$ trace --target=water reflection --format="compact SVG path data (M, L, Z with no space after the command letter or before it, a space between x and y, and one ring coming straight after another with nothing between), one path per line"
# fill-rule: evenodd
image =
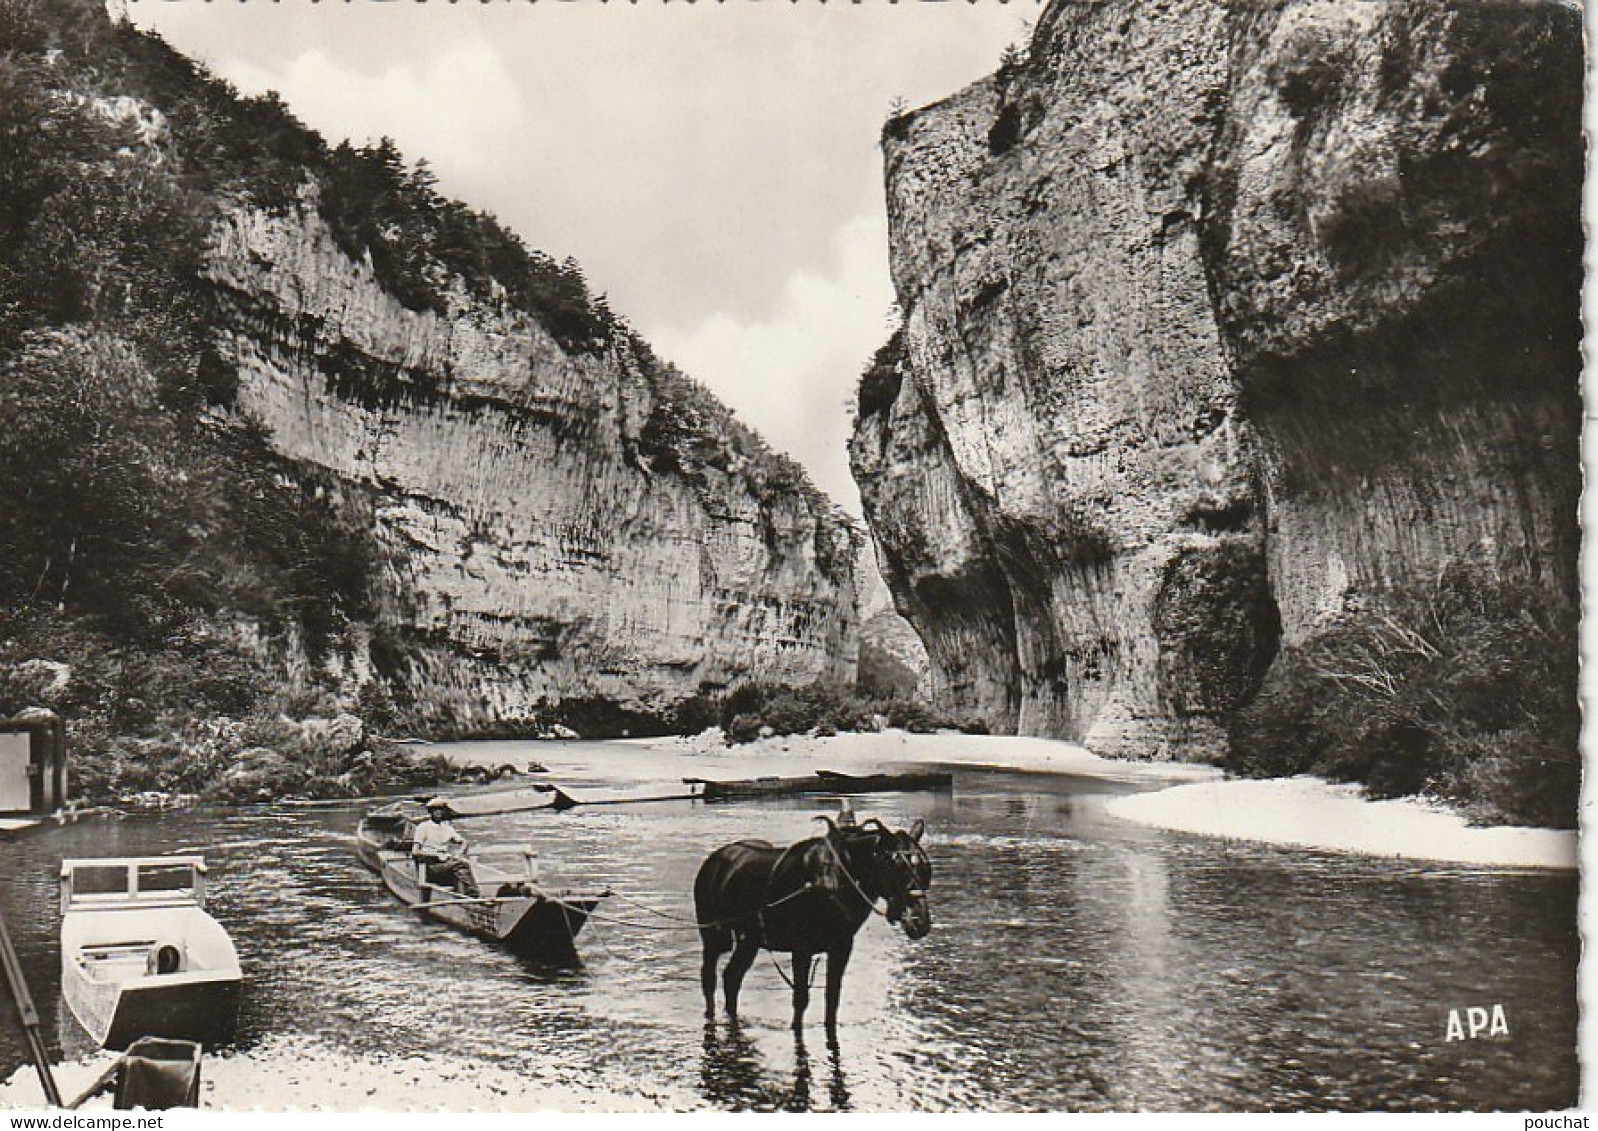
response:
M826 1040L824 1102L817 1104L811 1055L803 1032L793 1032L793 1070L788 1078L768 1065L756 1041L747 1033L742 1022L730 1019L716 1019L705 1022L700 1073L700 1092L716 1106L734 1110L803 1112L825 1110L840 1112L851 1110L851 1095L844 1073L841 1045L834 1039Z
M1114 983L1117 1008L1107 1010L1111 1022L1105 1037L1118 1048L1120 1071L1116 1074L1127 1088L1126 1099L1135 1106L1148 1109L1168 1108L1183 1091L1183 1080L1212 1075L1214 1065L1197 1062L1204 1054L1204 1044L1194 1039L1200 1033L1201 1019L1194 1015L1199 996L1188 982L1193 970L1174 931L1169 908L1169 878L1165 862L1154 852L1134 851L1115 862L1124 874L1108 890L1123 892L1123 899L1097 908L1116 922L1113 938L1124 944L1118 955L1106 956L1119 967ZM1095 883L1104 882L1091 869L1081 873ZM1093 903L1093 892L1083 892L1086 902Z

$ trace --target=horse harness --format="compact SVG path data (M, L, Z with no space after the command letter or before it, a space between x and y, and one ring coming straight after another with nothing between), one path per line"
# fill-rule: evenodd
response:
M830 835L823 834L821 840L831 854L839 869L850 885L866 904L870 913L875 913L886 919L889 911L877 906L877 898L887 901L887 896L874 897L868 894L849 868ZM756 912L756 920L763 938L766 933L764 918L765 911L788 901L813 889L818 885L808 880L802 887L780 899L767 904ZM774 967L790 989L796 989L795 981L787 973L769 949L764 946ZM811 966L807 980L807 990L813 985L815 976L821 965L817 962ZM796 844L786 848L773 867L774 872L790 852L797 848ZM919 889L907 888L905 894L909 898L924 894ZM917 851L924 861L926 854L917 844Z
M763 918L766 911L817 888L815 881L806 881L800 888L779 899L766 904L756 912L755 918L763 940L767 935L767 928ZM870 910L876 911L875 901L868 897L848 869L829 836L824 833L820 838L832 854L840 869L858 893L865 899ZM789 976L770 948L762 946L770 962L791 991L797 989L795 979ZM812 962L806 980L807 991L813 987L816 975L821 966L820 962ZM772 867L774 874L786 858L799 844L788 845Z

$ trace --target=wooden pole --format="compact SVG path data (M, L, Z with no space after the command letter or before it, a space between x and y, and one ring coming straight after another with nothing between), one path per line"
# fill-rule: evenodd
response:
M25 1036L26 1041L48 1103L55 1107L62 1107L61 1097L51 1073L48 1055L39 1031L40 1025L38 1014L26 984L20 962L5 924L4 917L0 913L0 958Z

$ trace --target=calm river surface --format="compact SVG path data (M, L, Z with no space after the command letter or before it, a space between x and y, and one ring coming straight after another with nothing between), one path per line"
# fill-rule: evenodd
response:
M7 844L0 894L53 1046L81 1052L81 1038L60 1003L54 878L61 857L203 850L211 866L212 911L233 933L249 978L238 1055L288 1033L357 1057L463 1058L526 1079L728 1109L1551 1109L1577 1101L1575 875L1452 869L1232 844L1141 828L1103 812L1105 799L1146 785L957 767L954 793L860 797L856 809L899 826L925 816L934 866L932 935L914 944L875 917L861 932L845 985L839 1048L829 1051L819 1024L819 995L802 1045L787 1028L789 990L764 956L745 982L742 1026L704 1022L697 981L698 940L618 899L580 936L581 970L544 971L400 908L353 858L357 808L289 808L137 816L39 832ZM691 911L691 880L704 854L727 841L755 835L780 843L814 834L821 799L707 805L684 801L501 816L460 823L474 839L525 841L540 849L548 879L608 885L629 898L679 914ZM489 764L542 759L562 784L625 787L669 782L710 765L615 744L475 743L448 748ZM1446 1042L1449 1010L1503 1005L1510 1035ZM6 1002L0 1065L8 1075L24 1057ZM752 776L730 757L713 765L722 777Z

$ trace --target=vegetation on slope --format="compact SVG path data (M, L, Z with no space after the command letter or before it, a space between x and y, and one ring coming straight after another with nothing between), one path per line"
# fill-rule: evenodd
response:
M958 719L913 697L896 694L875 695L833 682L798 688L750 682L723 694L698 696L680 705L676 728L687 734L720 726L729 744L746 744L763 737L808 734L827 736L845 731L868 732L892 726L920 734L955 728L971 734L987 734L986 723L976 718Z
M1581 769L1577 688L1577 612L1573 600L1557 600L1478 566L1452 567L1433 587L1377 593L1307 643L1280 656L1255 700L1232 721L1230 769L1255 777L1311 773L1334 780L1362 782L1374 797L1425 794L1454 804L1479 823L1575 827Z
M211 780L292 714L392 703L384 686L354 687L383 565L366 499L332 477L275 455L262 431L230 411L238 379L211 341L217 299L199 273L210 227L225 208L241 203L281 212L315 203L345 253L371 261L381 283L408 308L448 313L453 292L527 313L570 352L627 355L657 392L649 430L658 472L703 478L715 469L744 478L762 500L790 494L815 517L817 559L836 578L849 559L836 545L850 536L794 463L772 452L698 386L659 361L588 287L578 266L531 251L491 217L439 196L426 165L408 167L393 144L330 147L272 95L247 99L149 34L109 21L90 0L0 0L0 405L9 426L0 433L0 715L43 702L66 713L80 777L93 789L192 788ZM284 788L322 792L368 788L375 774L408 775L397 763L385 769L370 741L333 753L309 739L278 743L297 765ZM206 738L192 734L196 718L242 719ZM37 679L41 658L70 668L67 682ZM215 758L184 761L204 746Z

